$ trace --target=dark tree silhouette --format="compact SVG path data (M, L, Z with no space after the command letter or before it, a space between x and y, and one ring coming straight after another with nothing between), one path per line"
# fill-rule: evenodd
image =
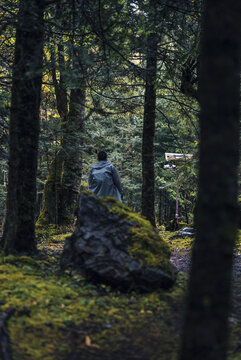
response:
M144 113L142 147L142 191L141 212L155 227L155 220L154 201L155 199L154 182L155 177L154 172L154 143L155 129L156 107L156 88L157 66L157 48L158 38L155 27L156 23L155 0L150 0L150 20L153 20L154 31L149 34L147 39L146 66L145 90Z
M38 0L21 0L19 3L19 10L16 31L15 56L13 69L12 92L9 137L10 137L9 174L7 204L7 211L2 242L6 253L15 252L30 252L35 250L35 209L36 187L36 178L38 143L39 131L39 114L42 73L43 36L44 28L43 14L44 10L44 1Z
M200 91L199 95L201 107L200 122L201 129L199 191L196 213L196 226L197 234L192 257L192 265L187 303L187 310L185 319L180 360L221 360L226 358L228 339L228 314L230 298L233 247L235 242L237 225L237 174L239 157L240 87L241 19L241 2L234 0L205 0L204 5L203 30L202 37L200 63Z

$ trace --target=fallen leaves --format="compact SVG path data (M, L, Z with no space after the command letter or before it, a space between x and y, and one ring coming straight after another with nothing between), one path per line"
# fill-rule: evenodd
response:
M85 345L88 347L100 348L100 346L91 342L91 338L88 336L86 336L85 339Z

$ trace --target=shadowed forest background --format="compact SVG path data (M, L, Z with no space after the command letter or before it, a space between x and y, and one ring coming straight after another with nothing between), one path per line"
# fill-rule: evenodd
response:
M239 155L240 95L241 5L234 0L132 0L1 0L0 7L0 218L1 225L0 288L0 354L3 359L90 359L241 360L241 278L240 211L238 199L240 194ZM88 175L100 149L108 152L108 158L118 170L124 188L123 205L111 199L97 200L88 191ZM88 267L91 261L96 264L102 251L94 242L96 238L108 251L103 264L116 264L114 252L117 241L127 239L128 270L133 278L130 286L127 278L104 276L105 271ZM181 160L167 161L166 153L186 154ZM178 232L186 226L194 231L184 237ZM132 261L141 268L133 276ZM164 270L164 280L153 280Z

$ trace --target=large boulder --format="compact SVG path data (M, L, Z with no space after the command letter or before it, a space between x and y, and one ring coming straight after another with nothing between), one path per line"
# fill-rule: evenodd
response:
M88 280L107 284L124 291L136 290L145 291L151 291L160 288L169 288L174 282L173 270L169 260L170 256L170 252L169 248L149 222L138 214L131 212L131 209L127 207L113 198L107 197L101 199L92 194L82 193L80 197L80 201L77 220L75 230L71 237L67 238L64 247L61 263L64 268L73 267L85 276Z

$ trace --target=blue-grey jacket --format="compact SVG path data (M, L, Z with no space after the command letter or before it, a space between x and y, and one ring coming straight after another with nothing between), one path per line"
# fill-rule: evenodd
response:
M89 186L88 190L95 193L96 195L101 197L106 196L114 196L117 200L121 202L122 184L118 173L116 169L110 162L106 161L100 161L92 165L89 176L88 182Z

